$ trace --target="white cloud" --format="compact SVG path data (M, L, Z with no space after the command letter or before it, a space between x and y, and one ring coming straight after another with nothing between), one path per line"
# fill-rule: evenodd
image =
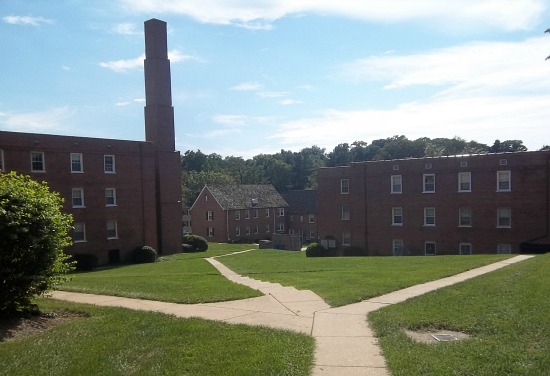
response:
M503 30L523 30L533 28L545 7L545 0L455 0L451 1L431 0L416 1L404 0L383 1L379 0L316 0L284 0L259 2L255 0L230 1L222 0L118 0L126 9L136 12L149 13L168 13L183 14L194 18L201 22L226 25L233 25L253 29L269 29L271 22L286 16L310 12L326 15L336 15L379 22L424 21L430 20L430 24L436 23L442 26L462 29L491 27Z
M145 54L141 54L141 55L135 58L131 59L125 59L106 62L100 62L99 65L104 68L109 69L116 72L125 72L138 69L143 69L143 63L145 58ZM191 55L187 55L182 53L178 50L173 50L168 52L168 57L172 63L177 63L189 60L193 60L200 61L198 57Z
M283 97L288 94L287 92L269 91L259 91L261 92L257 92L256 95L261 98L279 98Z
M244 82L230 88L230 90L239 91L255 91L260 89L264 86L263 85L257 82Z
M290 105L301 104L302 102L297 100L289 99L284 99L279 101L279 103L282 105Z
M75 109L68 107L58 107L42 111L22 113L3 113L0 119L0 124L7 130L22 132L28 132L59 131L67 128L66 123L75 115L76 111Z
M48 24L53 24L55 21L41 17L25 16L21 16L9 15L2 18L5 23L9 24L27 26L34 26L36 27Z
M135 24L131 23L121 23L114 25L112 28L112 32L123 35L130 36L138 35L142 35L143 33L142 31L137 29Z

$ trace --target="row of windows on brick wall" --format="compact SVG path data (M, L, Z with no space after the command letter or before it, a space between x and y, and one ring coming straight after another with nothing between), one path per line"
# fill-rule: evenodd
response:
M403 239L392 239L392 253L397 256L406 255L410 254L409 249L405 245ZM473 248L472 243L463 242L458 244L458 254L463 255L471 255L473 252ZM436 248L436 241L426 241L424 244L424 251L425 255L434 255L437 253ZM512 248L511 244L506 244L498 244L496 251L499 254L509 254L512 252Z
M213 221L214 219L214 212L212 211L207 211L206 214L206 220L209 221ZM241 218L241 212L240 210L236 210L234 216L235 220L240 220ZM245 210L244 213L244 219L250 219L250 210ZM284 216L284 208L279 208L277 210L278 212L278 216ZM270 209L265 209L265 216L266 218L270 217ZM259 210L255 209L253 214L254 218L258 218L258 211Z
M46 162L44 152L35 151L31 151L30 156L31 172L46 172ZM84 159L82 153L69 153L69 168L72 173L84 173ZM115 155L104 155L103 158L104 172L113 174L116 173L115 160ZM4 164L3 152L0 149L0 170L3 170Z
M504 171L497 171L497 175L496 188L498 192L507 192L511 191L511 171L508 170ZM472 176L471 172L459 172L457 176L458 192L472 192ZM423 193L435 193L436 189L436 174L423 174ZM390 193L395 194L403 194L403 188L402 175L392 175L390 178ZM350 184L349 179L341 179L340 184L340 194L349 194L350 190Z
M259 226L255 226L252 230L250 226L246 226L244 232L245 235L251 235L253 230L253 234L259 234ZM284 222L279 222L277 225L277 231L280 232L284 232L285 230ZM236 227L235 230L235 235L237 236L241 236L241 227ZM266 234L271 232L270 228L270 224L266 224L265 227L265 232Z
M78 243L87 242L86 233L86 227L84 222L75 222L73 225L73 242ZM118 239L118 224L116 220L108 220L106 223L106 239Z
M73 208L85 208L84 189L82 188L72 188L72 195L71 200ZM116 188L105 188L105 206L110 207L117 206L116 192Z
M497 208L497 228L510 228L511 226L512 213L511 208ZM465 207L459 209L458 216L458 227L472 227L473 221L472 208ZM436 226L436 209L432 207L424 208L424 226ZM404 222L403 207L394 207L392 210L392 226L403 226Z

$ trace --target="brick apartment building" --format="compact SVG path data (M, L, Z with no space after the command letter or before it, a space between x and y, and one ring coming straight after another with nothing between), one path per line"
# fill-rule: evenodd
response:
M410 255L501 253L513 253L540 248L550 250L549 224L550 220L550 151L528 152L397 160L355 163L347 167L320 168L318 175L318 223L319 241L327 247L342 249L349 247L361 248L366 255Z
M308 243L317 240L317 190L293 190L281 193L284 200L288 203L287 214L287 219L288 235L297 235L302 243Z
M182 219L180 154L175 149L174 118L171 96L170 61L167 56L166 22L153 19L145 22L145 89L146 93L145 122L146 141L132 141L10 132L0 131L0 172L14 171L31 176L35 180L46 181L51 189L60 193L64 200L64 211L73 215L74 222L73 245L66 251L71 254L95 254L100 264L128 259L136 247L148 245L165 254L181 251Z
M208 241L219 242L245 242L249 243L271 238L273 233L286 233L286 216L285 209L289 206L272 185L215 185L204 187L192 206L190 210L193 223L193 233L205 237Z

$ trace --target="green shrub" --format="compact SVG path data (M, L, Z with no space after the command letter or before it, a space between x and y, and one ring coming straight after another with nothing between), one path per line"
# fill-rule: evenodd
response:
M35 306L31 302L32 298L69 279L63 275L75 268L69 261L69 257L62 251L72 243L68 234L72 227L72 217L61 212L63 200L57 193L50 191L46 183L40 183L26 176L10 173L0 173L0 315L10 315L22 311L34 310Z
M98 259L96 255L85 253L82 254L76 254L72 255L72 259L76 262L76 270L79 271L88 271L92 270L96 267L98 263Z
M321 244L317 243L311 243L307 246L306 251L306 256L309 257L326 257L330 256L330 252L324 248Z
M366 255L362 248L358 247L347 247L343 249L343 256L364 256Z
M142 246L144 247L139 247L134 250L133 255L132 261L137 264L142 263L154 263L157 259L157 254L156 250L149 246Z
M208 241L204 238L198 235L191 234L187 234L183 236L183 238L182 253L183 252L189 252L190 247L187 247L183 246L184 245L190 245L194 250L190 251L193 252L203 252L207 251L208 247Z

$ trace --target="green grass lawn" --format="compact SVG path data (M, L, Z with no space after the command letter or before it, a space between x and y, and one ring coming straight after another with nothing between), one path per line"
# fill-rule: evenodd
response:
M458 375L479 375L483 376L524 375L540 376L550 374L550 254L539 256L448 288L442 289L372 313L368 316L378 337L393 376ZM430 331L436 329L458 331L471 335L470 339L456 342L433 344L416 343L404 334L403 329Z
M440 256L390 257L371 257L307 258L304 252L297 252L274 250L259 250L218 259L237 273L265 281L276 282L286 286L293 286L299 289L306 289L314 291L332 306L341 306L356 302L414 285L456 274L471 269L502 260L511 256L498 255Z
M183 319L157 313L75 304L40 298L39 304L42 311L76 310L87 313L88 317L82 317L61 323L37 334L0 343L0 375L18 376L59 375L172 375L210 376L217 375L251 376L264 375L308 375L313 360L314 340L309 336L292 332L241 325L234 325L198 319Z
M174 255L160 258L158 262L150 264L124 265L123 266L86 272L75 273L71 275L72 280L58 287L66 291L101 294L182 303L201 303L242 299L263 295L257 291L229 281L203 258L249 249L258 247L254 245L232 244L223 244L211 243L207 252Z

